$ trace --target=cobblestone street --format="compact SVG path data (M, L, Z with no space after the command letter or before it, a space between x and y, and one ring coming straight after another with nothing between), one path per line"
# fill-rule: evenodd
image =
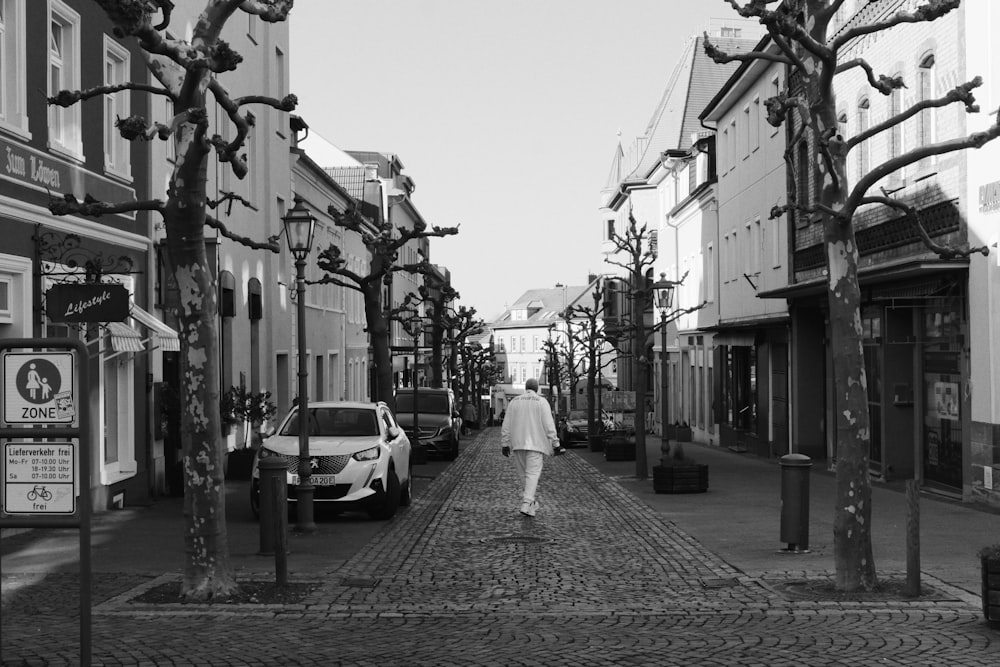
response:
M295 576L323 583L300 605L147 605L131 601L142 592L175 575L97 577L94 587L93 664L116 665L1000 665L1000 633L987 626L973 596L938 579L924 577L930 593L916 601L836 602L792 594L787 584L803 574L776 570L763 577L746 575L712 553L574 451L547 461L539 491L540 510L534 520L520 516L513 464L499 455L498 429L481 432L452 465L344 566ZM78 622L75 605L75 579L60 576L14 588L12 577L4 576L2 648L4 665L61 665L78 663Z

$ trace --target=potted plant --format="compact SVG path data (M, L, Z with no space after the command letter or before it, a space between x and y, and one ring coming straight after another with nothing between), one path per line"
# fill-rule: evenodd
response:
M683 447L680 442L672 441L669 446L670 448L665 456L661 458L660 466L653 466L653 474L654 492L659 493L681 493L704 492L708 489L708 465L696 463L685 455Z
M981 563L982 587L982 602L984 615L991 627L1000 628L1000 543L982 548L978 553Z
M271 395L270 391L254 392L247 391L244 386L232 386L224 394L221 400L221 413L224 434L228 434L235 425L243 424L243 436L235 450L229 453L226 474L229 479L249 479L253 460L260 436L261 426L274 417L277 409L270 399Z

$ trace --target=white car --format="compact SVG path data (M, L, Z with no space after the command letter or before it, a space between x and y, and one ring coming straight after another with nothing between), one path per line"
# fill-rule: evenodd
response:
M395 515L398 507L409 505L411 498L411 444L386 403L356 402L317 402L308 404L309 422L309 456L315 504L338 511L366 511L375 519L388 519ZM260 498L259 460L268 457L281 457L288 463L287 478L287 497L291 508L296 501L296 486L299 480L299 417L297 408L293 408L280 425L275 434L264 440L254 460L251 479L250 500L253 513L259 516Z

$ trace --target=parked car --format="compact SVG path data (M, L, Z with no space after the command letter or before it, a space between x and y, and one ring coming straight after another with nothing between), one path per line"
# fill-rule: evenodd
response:
M426 447L428 454L440 455L448 460L454 460L458 455L462 420L456 406L454 395L451 389L419 387L415 393L412 387L398 389L396 393L396 413L399 423L406 432L412 443L417 441L413 428L414 422L414 402L416 401L420 443Z
M588 410L572 410L559 420L558 431L560 443L563 447L570 447L576 444L588 442L589 429ZM601 411L601 425L602 431L615 430L615 422L607 412Z
M340 511L363 511L377 519L388 519L395 515L398 507L410 505L412 482L410 441L385 402L318 402L309 404L309 450L315 503ZM259 461L264 458L281 457L287 461L287 496L291 508L296 501L295 488L299 481L299 415L297 407L289 412L275 433L263 441L254 460L251 476L250 501L255 516L259 515L260 499Z

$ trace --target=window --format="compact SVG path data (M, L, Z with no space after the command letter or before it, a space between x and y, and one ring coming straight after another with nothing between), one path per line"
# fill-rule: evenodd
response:
M757 150L760 144L759 137L760 113L760 97L755 97L749 108L749 142L751 151Z
M779 76L776 76L770 81L768 98L779 97L781 92L781 81ZM771 126L771 136L773 137L779 131L778 127Z
M741 36L742 28L724 26L720 28L720 37L727 38L740 38Z
M750 105L746 105L743 110L743 120L744 130L742 142L742 149L743 157L745 160L748 156L751 148L750 139L750 128L751 120Z
M28 126L26 110L25 33L25 0L0 0L0 128L10 130L28 138Z
M49 35L49 65L48 96L55 96L60 90L75 90L80 88L80 61L79 54L80 16L59 0L51 0ZM81 104L75 104L65 108L57 105L49 105L49 147L60 149L74 157L82 159Z
M606 221L606 236L607 240L612 240L615 235L615 222L612 218Z
M105 170L130 178L130 143L122 137L115 125L117 119L127 118L130 114L130 93L128 90L104 96L105 113L104 122L105 133L104 146ZM104 81L105 85L115 85L125 83L129 80L130 58L128 51L105 34L105 48Z
M760 275L763 263L763 251L764 245L763 232L760 218L756 218L748 227L749 237L751 244L750 270L753 275Z
M12 276L0 274L0 323L8 324L13 322L11 300L12 302L12 285L13 281Z
M732 157L729 164L729 168L731 169L735 168L736 144L736 119L734 118L730 121L729 132L729 139L728 137L729 144L727 147L728 152Z
M732 249L729 234L724 234L723 239L720 273L723 284L728 283L730 279L729 278L730 270L729 266Z
M720 172L723 177L728 171L728 166L732 158L728 152L729 148L729 130L727 128L723 130L722 144L721 142L722 152L720 162Z
M796 193L797 203L801 206L808 206L810 202L809 191L809 153L808 142L804 136L799 143L797 149L796 180ZM808 222L808 215L802 211L796 210L795 214L799 226L805 226Z
M708 244L706 250L705 273L705 278L704 282L705 288L704 300L710 303L714 302L714 279L716 272L714 252L714 248L712 244Z
M533 340L533 351L538 351L539 349L539 339L536 335Z
M771 232L770 245L772 252L772 268L779 268L782 266L781 237L781 218L776 218L770 221Z
M855 180L858 180L869 172L870 162L870 148L869 143L866 139L855 147L857 153L857 167L858 171ZM859 103L857 110L857 134L861 134L867 131L870 126L870 103L867 98L863 98Z
M898 123L889 129L888 143L889 141L888 157L891 159L897 157L903 153L903 139L902 124ZM902 106L902 91L897 88L892 91L889 97L888 106L888 119L895 117L901 112Z
M277 89L274 94L279 100L289 93L286 81L288 65L284 54L280 48L275 48L275 68L277 75ZM277 132L281 137L285 137L289 135L288 128L290 114L283 111L274 110L273 113L277 114Z
M935 58L933 54L928 54L921 61L917 71L919 101L923 102L933 99L935 93L934 88L934 72ZM920 146L924 146L934 142L934 117L932 107L920 111L917 117L917 141Z

